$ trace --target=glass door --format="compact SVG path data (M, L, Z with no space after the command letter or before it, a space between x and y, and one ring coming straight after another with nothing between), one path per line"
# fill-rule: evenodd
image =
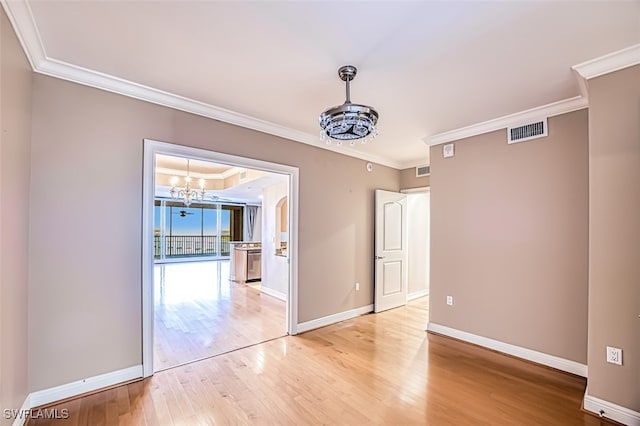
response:
M160 199L156 199L154 207L154 258L158 260L204 256L211 257L230 257L230 241L241 241L243 237L243 231L242 227L244 206L218 204L200 204L194 203L187 207L183 203Z

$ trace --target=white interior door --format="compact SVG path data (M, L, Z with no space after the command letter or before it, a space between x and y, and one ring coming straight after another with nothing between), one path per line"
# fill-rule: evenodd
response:
M376 190L375 197L375 285L374 310L378 312L405 305L407 298L407 201L405 194L398 193L381 190Z

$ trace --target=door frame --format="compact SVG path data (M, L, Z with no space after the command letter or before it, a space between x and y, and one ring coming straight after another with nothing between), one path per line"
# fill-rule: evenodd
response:
M155 158L157 154L163 154L220 163L286 175L289 177L289 239L288 243L289 283L286 305L286 317L287 333L291 335L297 334L298 316L298 235L299 169L295 167L212 151L148 139L144 139L143 144L142 253L142 353L143 377L149 377L154 374L153 361L154 302L153 285L154 250L153 246L154 224L153 218L155 191Z

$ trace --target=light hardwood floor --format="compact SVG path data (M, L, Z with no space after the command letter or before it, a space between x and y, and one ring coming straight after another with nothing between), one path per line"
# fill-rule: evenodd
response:
M265 294L254 288L229 281L230 261L207 261L163 264L154 266L155 323L154 328L154 370L159 371L168 368L255 344L286 335L286 311L285 302Z
M296 336L290 336L161 372L148 379L63 403L52 408L68 408L70 416L66 421L32 421L30 425L202 425L225 424L302 425L368 425L600 425L609 423L580 411L585 385L584 379L540 366L461 342L425 332L427 318L426 299L420 299L404 307L375 315L371 314Z

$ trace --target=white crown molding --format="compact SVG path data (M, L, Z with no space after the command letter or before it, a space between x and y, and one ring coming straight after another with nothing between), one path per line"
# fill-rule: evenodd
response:
M443 335L491 349L500 352L540 364L587 378L587 365L570 360L514 345L463 331L438 324L430 322L427 325L427 331L434 333Z
M509 115L423 138L424 142L431 146L454 141L469 137L523 124L527 122L545 117L550 117L589 107L586 80L632 66L640 64L640 43L620 50L570 67L577 75L581 95Z
M587 81L574 69L572 69L573 72L578 83L579 89L582 97L586 100L587 104L589 103L588 100L588 88Z
M629 67L640 64L640 44L637 44L611 53L573 66L572 68L578 75L587 80L597 77Z
M588 389L587 387L583 402L584 409L601 417L608 418L625 425L634 426L640 426L640 412L635 411L601 399L588 394Z
M427 158L421 158L423 159L419 159L408 161L400 162L396 168L400 170L408 169L409 168L413 168L426 165L429 165L429 159Z
M319 148L401 170L419 165L424 161L397 162L372 154L345 147L339 147L319 143L317 136L229 110L184 97L92 70L47 57L41 38L30 7L27 1L0 0L14 28L29 61L35 72L119 94L133 98L231 124L299 142ZM534 119L562 114L587 107L586 86L581 82L581 90L584 95L525 111L424 138L425 143L431 146L497 130ZM572 67L578 74L587 79L640 63L640 45L636 45Z
M319 148L401 170L403 164L372 154L345 147L337 147L333 145L322 144L317 136L226 109L143 85L93 70L85 68L47 57L31 9L26 1L0 0L6 11L34 71L45 75L100 89L159 105L209 118L253 130L299 142Z
M13 27L34 72L47 58L30 6L26 1L22 0L18 1L12 0L0 0L0 1Z
M205 117L241 127L299 142L319 148L327 150L394 168L399 169L401 164L376 155L367 153L344 147L339 148L332 145L321 144L317 136L246 115L160 90L106 74L53 59L46 58L35 71L39 73L126 96L136 99Z
M156 167L156 174L160 174L164 175L173 176L186 177L187 175L186 170L182 170L174 169L170 168ZM196 172L189 172L189 176L193 178L201 179L205 179L204 174ZM216 179L220 179L219 174L214 174Z
M468 126L434 135L430 137L424 138L425 143L431 146L437 145L506 128L511 126L515 126L546 117L550 117L571 112L588 107L588 101L583 95L570 98L538 107Z
M225 179L230 177L236 174L239 174L247 170L244 168L237 167L233 167L229 169L220 174L216 175L221 177L219 178L224 179ZM205 177L206 180L209 177Z
M220 180L228 178L236 174L240 173L246 169L237 167L233 167L221 173L202 173L190 171L188 175L193 178L210 180L214 179L218 179ZM186 177L187 175L186 170L181 170L177 169L169 168L156 167L156 173L159 174L175 176Z

